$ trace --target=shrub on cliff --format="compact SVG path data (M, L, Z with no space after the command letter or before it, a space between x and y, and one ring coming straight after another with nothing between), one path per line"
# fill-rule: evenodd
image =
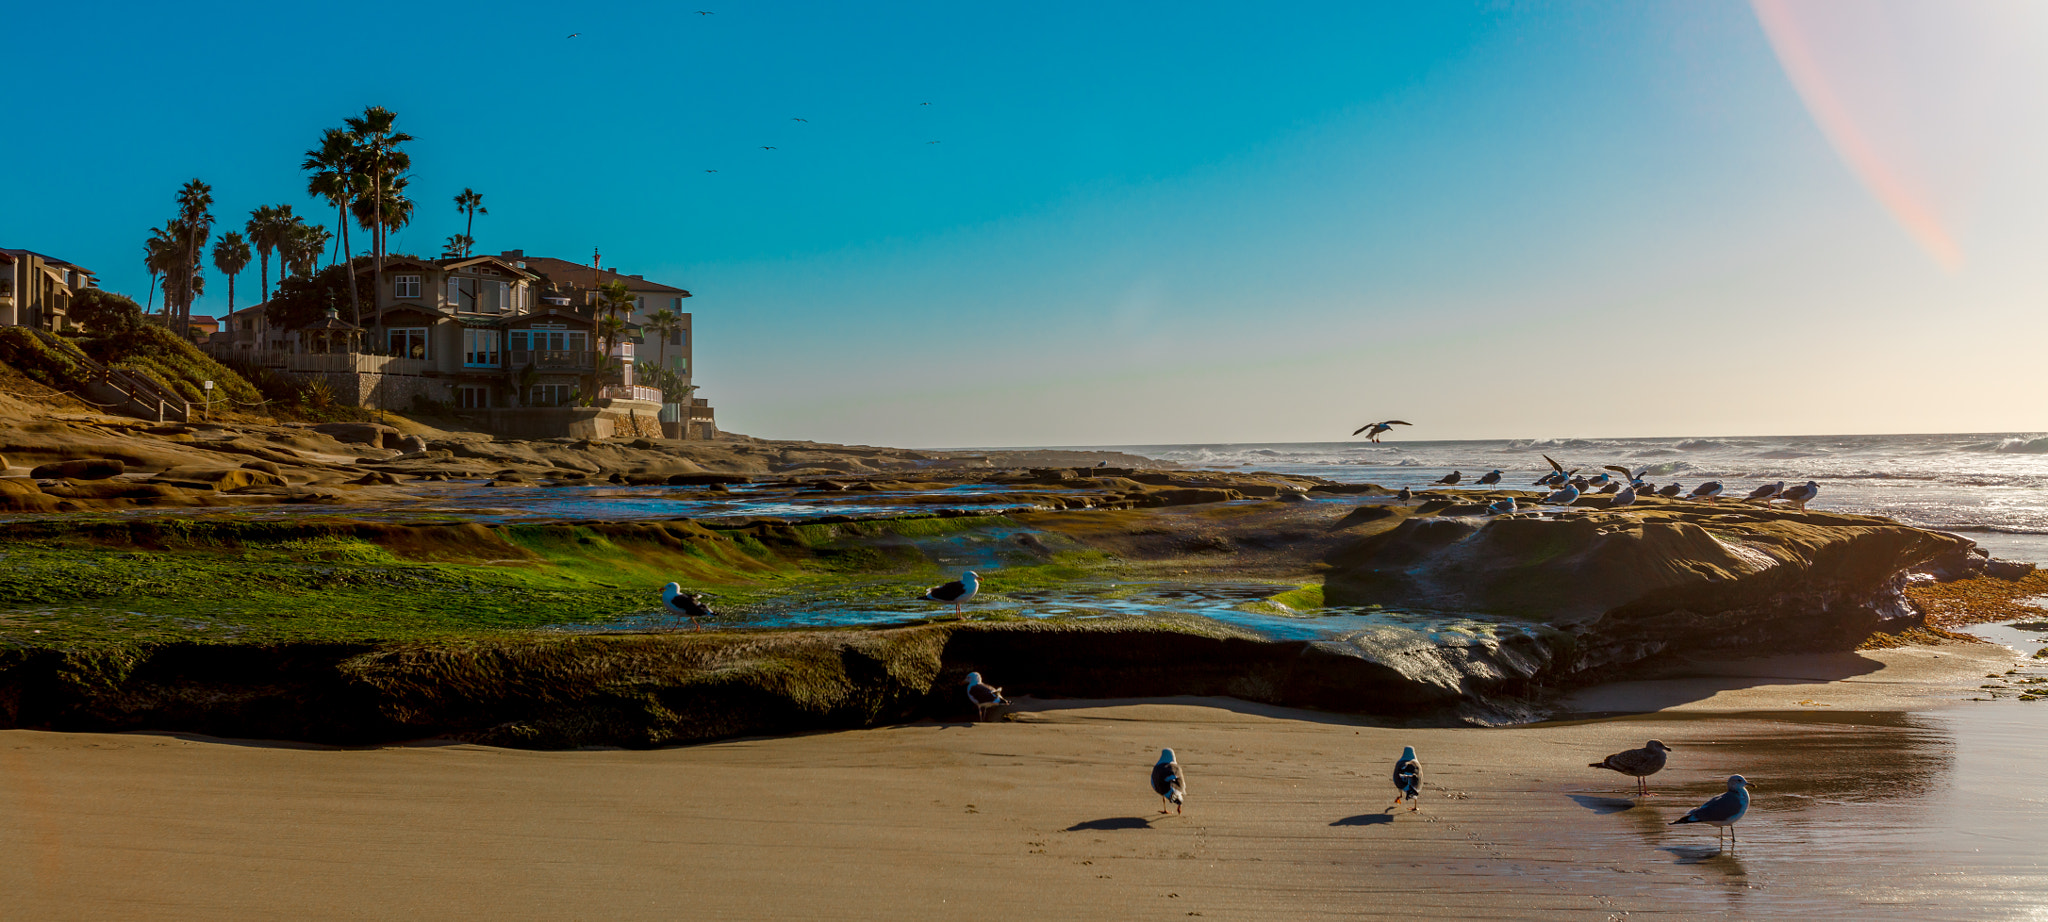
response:
M58 390L77 390L89 375L88 356L67 340L57 340L53 346L29 328L16 326L0 326L0 363L5 363L31 379Z
M83 325L90 334L109 334L138 328L144 324L143 310L131 298L114 292L91 288L76 292L68 310L69 316Z
M218 362L188 341L155 324L140 325L89 336L81 342L86 353L104 364L146 374L190 401L203 402L207 399L202 383L207 380L216 382L212 401L217 406L228 401L251 405L261 402L263 396L243 378Z

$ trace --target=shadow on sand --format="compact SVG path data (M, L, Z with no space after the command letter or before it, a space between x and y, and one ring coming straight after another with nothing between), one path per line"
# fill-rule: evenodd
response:
M1746 876L1747 870L1737 855L1718 846L1670 846L1661 849L1677 857L1676 864L1718 868L1730 876Z
M1348 817L1332 822L1329 826L1371 826L1391 824L1394 820L1394 816L1383 812L1379 813L1364 814Z
M1633 799L1581 794L1570 794L1570 798L1581 806L1600 814L1607 815L1628 811L1640 806L1639 802Z
M1104 831L1134 829L1151 829L1151 819L1139 817L1113 817L1078 823L1067 828L1067 831Z

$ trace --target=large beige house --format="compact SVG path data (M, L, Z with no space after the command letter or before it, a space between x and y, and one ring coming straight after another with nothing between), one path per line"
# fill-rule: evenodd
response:
M96 286L94 273L69 262L28 250L0 248L0 326L26 326L55 332L77 326L67 316L74 292Z
M499 254L499 259L521 265L545 278L557 296L567 298L570 304L586 308L594 303L598 287L615 281L624 283L635 298L635 305L627 322L640 333L636 336L635 361L644 364L661 364L678 374L685 385L689 385L692 373L692 315L683 309L684 300L693 296L687 290L646 279L640 274L625 274L618 271L551 257L528 256L521 250L509 250ZM678 329L661 343L647 329L650 317L661 310L673 311L679 318Z

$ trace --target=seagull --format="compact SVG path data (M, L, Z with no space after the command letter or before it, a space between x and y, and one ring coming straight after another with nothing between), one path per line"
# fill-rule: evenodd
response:
M1172 802L1176 814L1181 812L1186 792L1186 785L1183 771L1176 761L1174 751L1169 748L1163 750L1158 762L1153 767L1150 778L1151 788L1166 802ZM1167 812L1162 806L1161 814Z
M1500 483L1503 473L1500 469L1496 469L1479 478L1476 482L1480 485L1494 485Z
M1588 480L1588 485L1592 487L1602 487L1612 482L1614 478L1610 474L1602 473L1593 477Z
M762 146L759 148L765 151L768 150L774 150L778 148L771 146Z
M706 11L698 10L700 11L694 11L699 15L713 15L715 11Z
M1574 485L1568 483L1560 489L1547 495L1542 501L1547 504L1564 505L1571 505L1580 495L1580 490Z
M1720 838L1718 829L1728 829L1728 841L1731 846L1735 842L1734 825L1746 814L1750 801L1748 789L1755 786L1741 775L1737 774L1729 777L1726 792L1711 799L1668 825L1706 823L1717 827L1717 844Z
M926 143L929 144L937 144L942 142L938 140L931 140Z
M1572 486L1583 492L1588 490L1592 487L1590 481L1584 477L1572 477L1567 481L1568 485Z
M1724 489L1723 484L1717 481L1710 481L1695 487L1687 497L1691 499L1710 500L1718 496Z
M1662 770L1665 766L1670 748L1658 740L1649 740L1644 747L1611 754L1599 763L1590 763L1589 767L1608 769L1637 778L1639 796L1648 796L1646 777Z
M1621 490L1611 499L1606 508L1613 509L1633 504L1637 499L1637 490L1632 486Z
M1435 482L1434 485L1454 485L1460 482L1462 475L1460 471L1454 471Z
M929 106L933 103L927 102L921 102L920 105L923 106Z
M960 580L946 583L929 590L921 599L954 604L957 616L961 614L960 605L970 599L977 593L979 587L977 574L972 571L966 571Z
M969 700L977 709L977 719L985 721L990 710L997 706L1010 703L1002 696L1002 689L985 684L980 673L972 672L967 677L966 694Z
M713 169L707 169L702 172L709 173L716 173L720 171Z
M1408 487L1404 486L1397 495L1397 498L1402 501L1410 501L1413 497L1413 491Z
M807 122L807 120L803 118L797 117L793 117L791 120L799 122Z
M1408 422L1397 420L1390 420L1380 422L1370 423L1360 427L1351 434L1354 437L1362 433L1367 433L1369 441L1376 443L1380 442L1380 435L1390 430L1393 425L1412 425Z
M565 37L571 39L580 36L580 32L576 33L572 33Z
M1411 812L1419 811L1419 796L1422 772L1413 747L1404 747L1403 753L1397 761L1392 772L1392 780L1399 793L1390 806L1397 806L1405 800L1412 802Z
M1487 508L1488 513L1494 515L1503 515L1517 512L1517 505L1513 496L1492 502Z
M697 619L713 617L717 614L701 602L701 596L695 593L684 593L678 583L670 582L662 588L662 598L665 608L676 615L690 619L693 625L701 630L701 624Z
M1784 490L1778 495L1778 499L1795 505L1800 511L1804 511L1805 505L1817 496L1819 486L1816 481L1808 481L1806 484Z
M1757 501L1761 500L1766 502L1785 491L1785 482L1780 481L1758 487L1745 497L1745 501Z
M1661 497L1677 497L1683 488L1678 482L1672 482L1656 492Z
M1596 491L1601 494L1614 494L1619 492L1622 488L1620 481L1609 481Z

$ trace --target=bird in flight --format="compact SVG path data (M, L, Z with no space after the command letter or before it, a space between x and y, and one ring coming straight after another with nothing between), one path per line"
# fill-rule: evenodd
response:
M694 11L699 15L713 15L715 11L706 11L698 10L700 11Z
M771 146L763 146L759 149L766 150L774 150L778 148Z
M928 106L932 104L929 102L921 102L920 105L924 106Z
M807 122L807 120L803 118L797 117L793 117L792 120L799 122Z
M576 37L580 36L580 32L576 33L571 33L566 37L572 39Z
M932 140L927 142L929 144L937 144L942 142L938 140Z
M711 173L717 173L719 170L711 169L707 169L702 172Z
M1390 430L1393 425L1412 425L1408 422L1397 420L1389 420L1380 422L1370 423L1360 427L1351 434L1355 436L1370 431L1368 436L1370 442L1380 442L1379 436L1383 433Z

